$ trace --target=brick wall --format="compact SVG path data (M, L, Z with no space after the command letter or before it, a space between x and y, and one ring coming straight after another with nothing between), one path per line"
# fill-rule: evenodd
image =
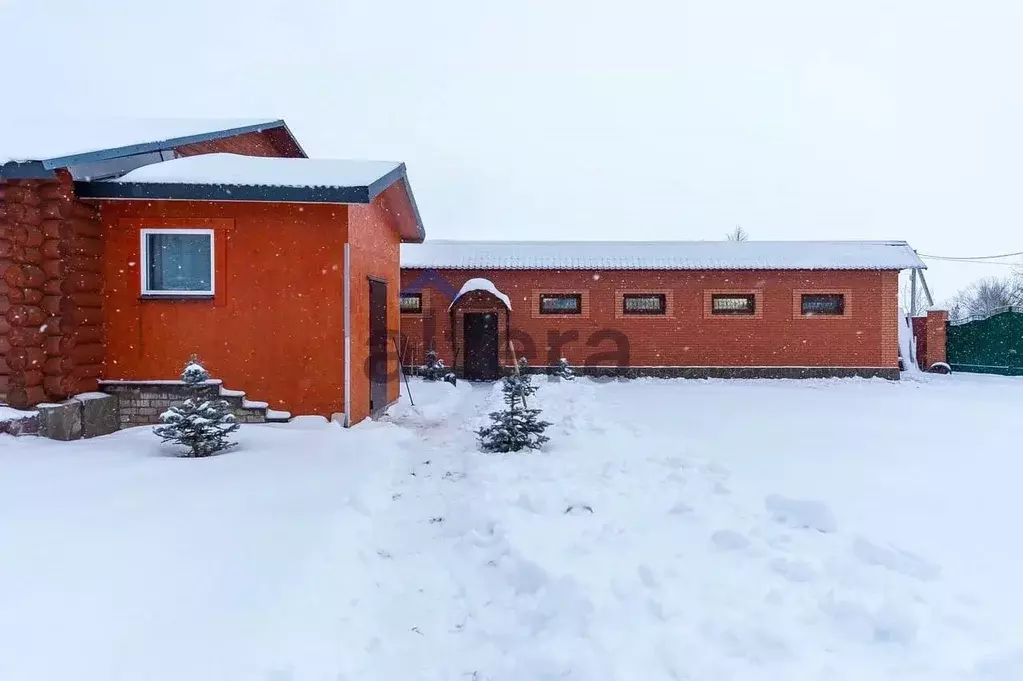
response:
M118 422L120 428L158 424L160 415L170 407L179 405L193 393L183 382L173 381L129 382L112 381L101 383L101 391L118 397ZM227 401L232 412L239 423L264 423L266 419L266 408L246 408L241 396L220 396L220 381L211 381L198 389L200 396L205 399L221 399Z
M300 155L279 140L275 138L270 130L259 132L253 132L211 141L199 142L178 147L174 150L181 156L191 156L210 153L230 153L251 156L276 157L287 156L291 157Z
M897 377L897 273L872 271L703 271L681 272L635 271L480 271L443 270L436 272L448 285L432 283L424 288L423 313L401 316L402 351L407 365L419 364L432 342L443 360L453 367L451 318L447 310L452 295L469 277L487 277L511 299L511 337L532 365L553 365L563 355L575 366L686 367L788 367L873 368ZM710 295L725 292L744 293L756 296L756 314L750 317L710 315ZM806 317L800 314L800 296L804 293L844 293L845 315ZM546 292L574 292L583 295L582 315L538 315L538 294ZM663 293L669 303L664 315L622 315L622 297L627 293ZM403 286L430 279L422 270L402 270ZM491 297L491 308L500 312L500 303ZM501 360L510 364L505 348Z
M927 312L926 316L912 318L913 329L916 340L917 359L919 367L923 370L929 370L935 363L947 362L946 343L946 330L948 318L948 311L932 310Z

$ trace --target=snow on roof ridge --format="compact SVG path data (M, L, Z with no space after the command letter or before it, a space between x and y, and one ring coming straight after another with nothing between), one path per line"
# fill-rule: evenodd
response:
M547 241L457 241L432 240L422 244L403 245L401 249L402 268L535 270L542 269L735 270L893 270L925 268L924 264L906 241L853 240L811 241Z
M290 187L321 187L326 188L368 186L401 166L401 162L371 160L343 159L261 157L227 153L210 153L180 158L141 167L110 181L120 183L203 184L245 186Z

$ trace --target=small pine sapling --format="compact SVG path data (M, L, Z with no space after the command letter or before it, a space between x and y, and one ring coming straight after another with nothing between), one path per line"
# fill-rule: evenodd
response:
M520 374L506 376L502 382L502 389L505 406L504 410L490 413L491 425L482 428L476 432L484 451L493 452L515 452L526 448L538 449L550 439L542 433L552 424L539 418L541 410L526 407L526 398L534 394L538 388L531 383L531 377L521 371L526 365L523 359L520 364Z
M435 350L430 350L426 353L425 360L425 364L421 369L421 374L424 380L431 381L447 380L449 372L443 360L439 359Z
M569 381L574 380L575 376L572 368L565 357L560 358L554 375L559 379Z
M190 395L180 405L171 407L160 416L163 425L154 428L154 433L164 441L187 447L186 457L204 457L213 455L234 445L227 436L238 430L239 426L226 401L218 399L206 399L200 391L210 376L194 354L181 374L181 379Z

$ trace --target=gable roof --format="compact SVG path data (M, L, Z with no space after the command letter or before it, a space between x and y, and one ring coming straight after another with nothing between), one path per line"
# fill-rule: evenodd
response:
M282 129L301 152L300 146L281 119L109 119L100 121L36 121L0 126L0 177L52 177L55 169L162 151L166 151L189 144L212 141L254 132Z
M582 270L894 270L927 268L914 250L904 241L664 241L657 242L587 241L431 241L427 243L401 246L401 268L406 269L426 269L538 270L551 269Z

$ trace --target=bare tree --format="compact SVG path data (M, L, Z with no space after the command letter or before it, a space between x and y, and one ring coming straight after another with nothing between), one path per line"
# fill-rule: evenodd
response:
M1023 281L1018 277L1004 278L990 277L976 282L959 293L948 303L950 318L957 318L989 315L1003 308L1023 305Z
M734 229L726 234L726 239L729 241L743 242L748 240L748 234L739 224Z

